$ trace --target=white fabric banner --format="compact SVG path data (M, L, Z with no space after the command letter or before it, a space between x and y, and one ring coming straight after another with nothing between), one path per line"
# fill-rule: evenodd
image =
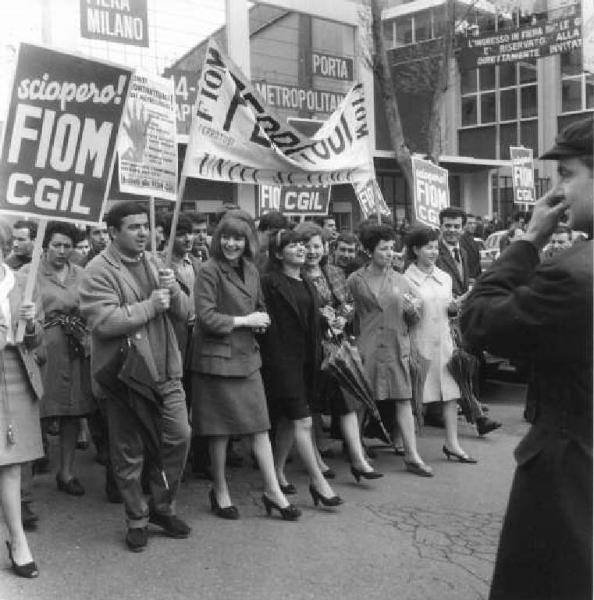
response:
M366 182L373 177L369 132L363 85L358 83L351 89L338 108L311 138L294 129L265 104L264 100L251 83L231 60L225 56L214 42L210 40L201 75L183 172L185 176L224 181L276 185L327 185L339 183Z

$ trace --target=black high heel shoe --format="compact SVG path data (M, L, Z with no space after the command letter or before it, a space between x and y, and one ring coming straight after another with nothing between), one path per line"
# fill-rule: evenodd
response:
M324 471L322 471L322 474L325 479L335 479L336 475L336 473L333 469L329 468Z
M218 502L213 488L210 489L209 496L211 507L211 511L217 516L224 519L233 520L239 520L239 513L237 508L233 505L224 508L220 506Z
M450 450L443 444L442 450L448 461L449 461L452 456L460 462L470 464L474 464L478 463L478 460L468 455L458 454Z
M296 486L292 483L288 483L287 485L280 485L280 488L284 495L293 495L297 494L297 490Z
M270 516L273 509L277 510L280 514L283 520L292 521L296 521L302 514L300 510L292 504L282 508L264 494L263 494L261 498L263 504L266 510L267 515Z
M344 503L341 497L337 495L330 497L326 497L321 494L311 483L309 489L313 502L316 507L321 502L323 506L330 507L335 507L340 505Z
M361 478L367 479L369 480L378 479L384 476L383 474L373 470L368 472L358 469L352 465L350 471L358 484Z
M6 544L8 551L9 558L13 572L17 575L24 578L35 578L39 576L39 571L34 561L21 565L16 564L13 557L11 545L9 541L6 541Z

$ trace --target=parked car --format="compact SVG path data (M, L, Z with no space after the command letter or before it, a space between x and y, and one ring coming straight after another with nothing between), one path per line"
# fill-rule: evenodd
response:
M499 230L489 235L489 236L484 243L484 249L480 251L481 263L481 267L483 271L485 270L499 257L501 240L509 232L506 230Z

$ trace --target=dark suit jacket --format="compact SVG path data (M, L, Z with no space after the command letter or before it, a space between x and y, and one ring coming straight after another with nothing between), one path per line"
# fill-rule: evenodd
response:
M452 279L452 293L455 298L467 292L468 288L469 269L468 266L468 258L467 254L462 246L460 248L461 260L463 268L463 277L461 277L456 264L449 250L446 246L444 242L439 240L439 254L436 262L436 266L450 275Z
M244 316L253 312L266 310L261 292L259 274L252 262L242 259L244 282L228 262L210 258L201 268L195 283L194 291L196 312L196 322L193 334L190 368L194 371L206 374L231 377L246 377L260 368L261 362L259 346L251 328L233 328L233 317Z
M266 305L271 319L271 325L261 339L262 358L264 366L263 373L268 399L301 397L311 399L310 395L315 394L317 381L316 376L321 360L321 318L317 294L311 283L304 281L312 300L312 312L307 322L303 320L298 310L291 290L285 276L278 271L274 270L265 274L262 278L262 288ZM312 366L312 381L305 382L303 375L306 362Z
M482 275L464 305L461 318L462 331L469 342L500 356L525 358L531 362L531 372L528 389L527 416L532 426L515 451L518 464L502 534L490 596L492 600L530 598L592 598L592 439L593 355L592 347L593 315L593 241L584 242L539 265L538 251L530 242L520 240L510 245L491 269Z
M475 279L481 274L480 250L472 235L466 232L462 234L460 241L460 247L466 252L468 265L468 274L469 278Z

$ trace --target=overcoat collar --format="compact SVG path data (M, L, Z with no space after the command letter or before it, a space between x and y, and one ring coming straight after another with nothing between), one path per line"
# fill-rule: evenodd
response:
M373 276L369 265L367 265L358 270L356 273L362 281L368 290L368 294L370 298L379 308L383 310L382 304L373 291L370 284L370 280ZM390 268L386 273L386 278L384 284L388 281L392 281L396 276L396 272Z
M76 278L77 270L76 266L72 262L67 262L66 266L67 272L66 278L62 282L58 277L56 272L48 263L45 256L40 265L40 270L46 278L50 280L57 285L63 288L68 288Z
M289 305L295 313L304 329L309 329L309 324L303 321L303 316L298 308L287 277L282 272L278 271L279 272L273 272L272 277L273 286L277 289L279 294ZM314 309L316 305L315 296L316 292L311 283L305 279L303 279L304 284L312 300Z
M229 281L234 285L243 293L251 297L257 292L255 283L256 279L250 263L241 257L244 279L243 281L234 268L225 260L218 260L216 261L219 267Z
M428 274L418 268L415 263L411 263L406 272L407 277L415 284L419 286L428 279L431 279L441 285L446 285L448 274L437 267L434 267L432 273Z
M112 243L101 254L109 264L118 270L119 277L119 281L131 289L138 301L145 299L143 294L136 280L127 268L125 268L125 263L121 254ZM152 277L154 286L158 287L158 273L156 265L151 261L145 252L140 260L144 260ZM120 299L124 302L124 298Z

